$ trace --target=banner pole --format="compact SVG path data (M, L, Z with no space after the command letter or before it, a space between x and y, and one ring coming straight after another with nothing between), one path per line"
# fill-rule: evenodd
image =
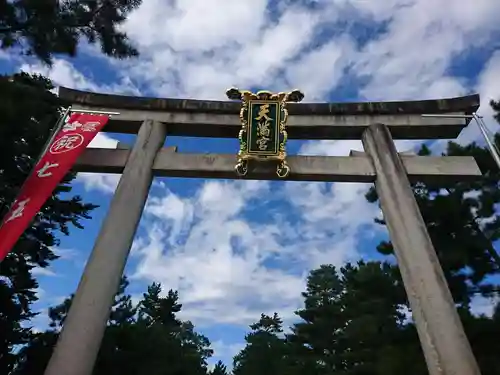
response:
M71 106L69 106L58 120L48 139L44 145L41 151L37 157L30 172L26 178L25 181L29 179L34 172L36 166L40 160L46 152L50 146L50 145L56 136L57 134L64 124L64 122L71 110Z
M57 134L64 124L66 118L69 114L71 110L71 106L67 106L69 107L67 108L59 119L50 136L37 159L34 166L35 166L47 150Z

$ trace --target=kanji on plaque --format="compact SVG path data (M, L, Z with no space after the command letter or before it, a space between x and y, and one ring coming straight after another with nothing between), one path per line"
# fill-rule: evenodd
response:
M45 153L36 164L35 168L23 185L17 198L11 207L10 211L6 214L0 227L0 261L2 261L29 225L31 221L45 203L59 183L70 170L80 155L92 140L108 121L108 115L98 115L82 113L74 113L55 136Z

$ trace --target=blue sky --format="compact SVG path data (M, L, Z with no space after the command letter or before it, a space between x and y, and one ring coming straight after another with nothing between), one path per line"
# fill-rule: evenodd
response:
M478 91L482 97L481 111L490 127L495 127L487 101L500 98L499 1L479 0L473 3L460 0L441 0L440 5L430 0L318 0L298 1L242 0L231 2L220 0L185 0L177 3L158 0L143 0L143 5L130 16L124 28L141 53L140 58L126 61L114 61L100 55L94 47L83 44L77 59L56 58L52 69L9 52L0 52L0 72L7 73L22 70L48 75L56 84L84 90L146 96L212 99L223 99L226 88L286 90L299 87L305 94L305 101L402 100L451 97ZM324 263L340 265L349 260L382 258L375 251L376 244L388 236L384 228L373 224L373 218L380 215L378 207L367 203L364 198L368 185L295 182L235 181L189 179L156 179L126 269L132 283L128 291L137 299L152 281L161 282L165 289L179 289L184 319L190 319L213 342L216 357L228 363L241 346L248 325L259 318L261 312L279 312L288 323L293 319L293 311L302 305L300 296L308 270ZM46 309L74 291L107 209L119 176L80 174L74 185L73 192L100 206L85 224L85 231L73 230L70 236L61 238L60 259L45 270L38 270L40 285L38 309L43 313L34 321L37 327L44 327ZM289 154L330 155L347 155L351 149L363 149L359 141L294 141L289 144ZM237 140L224 140L169 137L165 145L177 145L180 152L205 152L236 153ZM91 147L114 147L117 140L132 143L134 137L114 134L99 134ZM480 139L476 129L471 125L458 139L464 143ZM418 141L401 141L397 147L402 151L418 147ZM490 311L491 301L477 300L476 311Z

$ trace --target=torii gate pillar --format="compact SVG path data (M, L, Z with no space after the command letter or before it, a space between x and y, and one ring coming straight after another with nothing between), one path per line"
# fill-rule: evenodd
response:
M444 275L415 198L403 164L399 156L388 128L382 124L373 124L365 130L362 140L366 152L371 158L376 174L375 184L398 264L410 304L430 375L481 375L456 309Z
M162 123L146 120L141 127L112 200L108 213L102 226L90 257L87 263L59 338L44 375L88 375L92 372L116 293L148 195L153 178L152 166L158 151L164 144L166 136L166 125Z

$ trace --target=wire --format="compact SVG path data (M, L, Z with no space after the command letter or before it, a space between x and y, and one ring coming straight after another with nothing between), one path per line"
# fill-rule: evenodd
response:
M484 122L484 120L475 113L472 114L472 115L482 134L487 144L489 151L498 167L500 170L500 152L493 141L489 138L491 133Z

